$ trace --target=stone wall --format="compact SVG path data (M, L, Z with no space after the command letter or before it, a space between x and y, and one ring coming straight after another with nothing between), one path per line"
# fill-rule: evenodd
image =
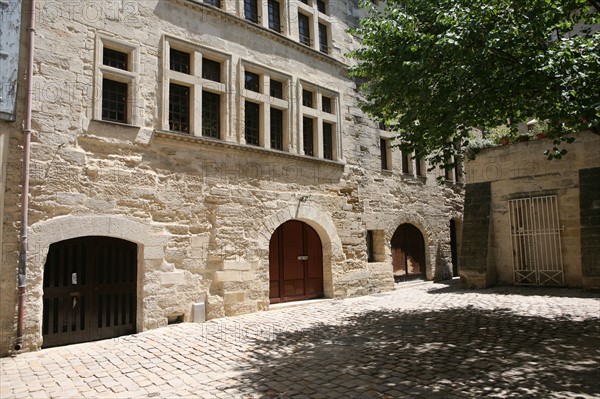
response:
M336 1L329 18L333 48L330 56L306 48L284 35L277 35L232 15L241 12L235 8L218 11L189 0L167 1L114 2L83 1L77 6L48 2L39 4L35 57L27 300L25 321L27 349L39 348L42 342L41 330L44 263L50 244L71 238L100 234L130 240L138 245L137 327L139 331L166 325L169 315L184 314L184 321L191 321L192 303L206 302L207 319L256 311L269 307L269 241L276 228L287 220L303 220L317 231L323 244L325 297L341 298L393 290L390 241L395 230L401 223L411 223L422 231L425 241L427 279L451 277L449 219L462 217L462 188L460 184L438 185L435 171L419 177L400 173L400 151L391 149L391 171L381 171L378 127L361 112L355 83L348 78L346 52L358 44L345 30L357 20L356 2ZM228 58L225 123L227 134L221 141L165 131L163 49L167 35L183 42L224 53ZM289 146L283 151L245 145L241 115L240 67L249 64L290 76ZM21 91L17 122L0 124L3 134L8 134L2 259L0 320L3 324L0 351L4 355L14 346L16 315L16 278L18 239L23 98ZM136 72L133 124L111 123L97 119L98 45L105 38L135 46ZM338 156L332 161L306 156L301 152L296 95L302 81L337 94ZM366 230L381 230L384 261L367 263ZM298 24L289 18L289 30Z
M475 161L466 164L467 188L471 185L475 187L485 183L491 183L491 203L488 247L480 250L489 252L488 261L484 269L477 269L478 276L464 276L468 285L483 286L494 284L510 284L514 283L513 270L513 251L511 240L511 226L508 201L514 199L545 196L557 196L560 233L560 243L564 274L564 284L573 287L596 288L597 282L593 277L597 262L590 258L591 264L582 264L582 247L587 238L582 242L583 235L589 231L582 228L581 221L590 222L593 218L594 209L590 197L597 187L597 180L589 179L580 180L580 176L587 176L586 170L600 166L600 136L590 132L577 133L575 143L565 146L569 153L560 160L548 161L543 154L544 150L552 147L552 140L542 139L483 150ZM481 246L482 244L464 236L463 241L463 249ZM586 195L585 207L580 209L580 191ZM465 212L465 221L472 217ZM596 228L591 226L590 233ZM585 218L589 214L592 218ZM482 228L481 235L485 234Z

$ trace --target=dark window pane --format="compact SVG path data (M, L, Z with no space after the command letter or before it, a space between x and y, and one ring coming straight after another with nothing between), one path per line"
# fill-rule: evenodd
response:
M258 15L258 5L257 0L245 0L244 3L244 8L245 18L250 21L253 22L258 23L259 20Z
M402 151L402 173L407 174L409 173L409 155L404 151Z
M259 105L251 102L245 101L245 136L247 144L255 145L259 145L260 118L259 114L260 110Z
M202 135L206 137L220 138L220 95L211 92L203 91L202 94Z
M323 157L326 159L333 160L333 128L332 124L327 123L323 123Z
M256 92L260 92L260 78L258 74L253 73L246 71L245 74L245 88L252 91Z
M208 59L203 57L202 60L202 78L210 80L217 82L221 82L221 65L219 62Z
M322 13L326 13L326 8L325 1L323 0L317 0L317 7L318 11Z
M322 111L332 114L331 98L323 96L322 97Z
M327 28L324 24L319 24L319 41L320 51L324 53L328 53L329 52L328 41Z
M283 150L283 111L275 108L270 108L270 146L274 149Z
M310 156L314 156L314 147L313 124L313 119L304 117L303 120L303 143L304 151L305 155Z
M305 106L313 108L313 92L307 90L303 90L302 97L302 104Z
M171 70L187 74L191 73L190 72L190 54L185 52L180 51L175 49L170 49L170 68Z
M283 97L283 84L282 82L271 79L270 82L270 96L282 99Z
M373 231L371 230L367 230L367 246L368 262L373 262L375 261L374 252L374 248Z
M127 84L107 79L103 79L102 104L102 118L103 120L127 123L127 106L128 86Z
M278 1L272 0L269 0L268 3L269 28L275 31L280 33L281 31L280 5Z
M220 0L204 0L204 3L220 8L221 4L220 5Z
M384 170L388 170L389 168L387 156L387 141L383 139L380 139L380 144L381 164L381 168Z
M422 176L421 161L419 158L416 158L415 161L415 172L417 176Z
M169 86L169 129L175 131L189 133L190 99L190 91L189 87L179 85L171 83Z
M300 0L301 2L308 5L308 0Z
M103 48L103 64L112 67L124 70L128 70L128 54L107 48Z
M306 45L310 45L311 43L310 32L309 17L303 14L299 13L298 17L299 31L299 41L304 44Z

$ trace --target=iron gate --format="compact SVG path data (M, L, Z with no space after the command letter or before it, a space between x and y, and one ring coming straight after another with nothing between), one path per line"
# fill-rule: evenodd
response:
M509 200L509 205L514 283L524 285L564 285L564 279L557 198L557 196L553 195Z

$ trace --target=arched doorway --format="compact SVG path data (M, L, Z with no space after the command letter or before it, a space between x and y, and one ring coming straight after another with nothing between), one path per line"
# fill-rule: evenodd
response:
M51 244L44 268L43 289L43 314L42 325L43 347L48 347L111 338L133 333L136 329L136 317L137 245L121 239L97 236L89 236L71 239Z
M425 274L425 246L423 236L419 229L410 224L402 224L397 228L392 237L391 242L392 261L394 277L396 281L406 281L414 279L424 278Z
M307 224L300 221L292 220L284 223L275 230L269 242L269 259L270 303L286 302L316 298L324 297L323 280L323 254L321 241L316 231Z

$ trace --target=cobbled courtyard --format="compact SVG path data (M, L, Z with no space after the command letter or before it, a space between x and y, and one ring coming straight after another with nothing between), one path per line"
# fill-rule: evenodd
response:
M512 398L600 398L600 295L571 289L527 287L499 287L483 290L467 290L460 287L458 279L447 282L400 285L393 292L343 300L325 300L251 314L208 321L203 324L183 323L115 339L48 349L1 359L1 398L75 398L84 397L177 398L462 398L485 397Z

